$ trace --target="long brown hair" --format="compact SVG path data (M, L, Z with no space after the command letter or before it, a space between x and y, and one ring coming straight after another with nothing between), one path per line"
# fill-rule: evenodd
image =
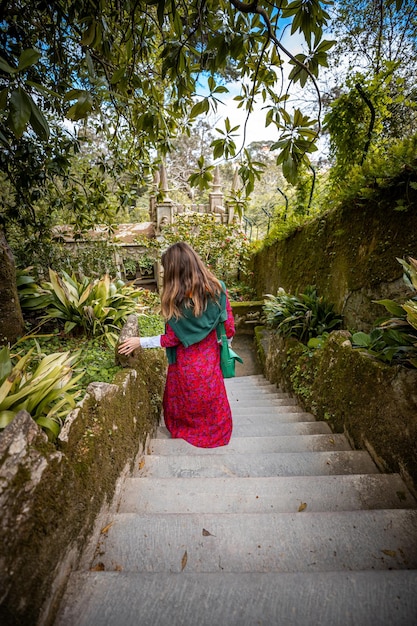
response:
M209 298L217 300L223 288L219 281L205 265L199 256L190 245L184 242L179 242L172 245L163 253L161 261L164 269L163 288L161 299L162 314L167 320L173 317L178 318L183 316L183 307L192 308L195 316L199 317L206 309Z

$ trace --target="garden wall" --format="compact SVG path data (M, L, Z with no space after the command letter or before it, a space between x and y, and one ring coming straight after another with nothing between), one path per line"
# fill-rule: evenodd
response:
M148 438L155 430L159 422L166 365L165 354L161 350L141 352L136 358L136 369L123 370L115 377L114 384L92 383L81 405L67 419L57 444L51 443L27 413L22 410L0 435L0 506L2 512L0 526L1 537L0 558L0 623L4 626L49 624L64 588L70 571L76 568L83 550L103 513L109 508L121 477L130 470L134 459L142 452Z
M297 294L303 291L307 285L316 285L319 294L335 305L337 311L344 315L345 329L368 331L375 320L385 314L385 309L380 305L373 304L372 300L401 297L406 294L402 276L402 267L395 258L417 257L417 206L401 212L370 202L349 204L311 221L284 240L274 242L257 253L253 259L254 285L258 298L262 299L266 293L275 294L280 286L288 292ZM396 204L393 198L392 207Z
M338 331L331 333L323 348L311 352L295 339L283 339L273 332L257 329L257 341L264 355L265 376L284 390L296 395L305 410L314 414L317 419L328 421L335 432L345 432L354 448L367 449L381 470L387 472L399 472L413 493L417 495L417 371L399 367L388 366L373 360L356 349L352 348L347 331Z

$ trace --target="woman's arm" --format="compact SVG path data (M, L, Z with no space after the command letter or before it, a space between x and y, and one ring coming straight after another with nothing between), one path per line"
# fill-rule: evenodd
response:
M166 334L148 337L131 337L126 340L119 346L118 351L119 353L127 355L139 348L148 348L173 347L179 345L180 342L173 331L170 326L166 326Z
M134 336L127 339L118 347L118 352L121 354L127 355L139 348L152 348L161 347L161 334L156 336L148 337L142 337Z

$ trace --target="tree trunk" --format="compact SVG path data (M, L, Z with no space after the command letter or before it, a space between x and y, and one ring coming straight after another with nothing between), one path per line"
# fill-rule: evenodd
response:
M17 292L15 266L13 256L10 248L7 243L4 233L0 228L0 346L9 342L13 343L24 332L24 323Z

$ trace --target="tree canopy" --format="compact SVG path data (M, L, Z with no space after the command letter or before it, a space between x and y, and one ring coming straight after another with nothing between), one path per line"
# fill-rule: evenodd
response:
M329 75L332 85L327 94L322 89L324 106L328 111L325 120L325 129L329 131L331 153L337 163L332 175L342 178L353 164L362 164L370 151L387 149L394 141L412 136L417 130L417 92L415 84L415 77L417 62L417 3L413 0L403 0L396 2L388 0L338 0L331 15L332 30L337 41L329 56Z
M227 80L239 80L243 86L238 103L250 114L256 100L265 104L266 121L276 133L276 146L287 177L294 178L298 167L314 149L318 120L285 109L288 93L281 74L285 57L292 68L290 79L303 85L307 80L314 81L332 43L322 38L328 15L325 9L330 0L281 0L275 2L228 0L124 0L62 0L53 2L19 0L12 2L2 2L0 8L0 135L3 169L10 173L9 163L15 159L22 160L22 150L29 150L28 144L48 143L51 151L55 125L94 119L98 127L107 131L114 138L121 134L128 135L138 163L144 173L150 168L155 151L162 155L169 151L176 134L190 131L192 122L197 116L216 109L219 98L228 91ZM214 144L214 157L235 157L234 122L226 120L224 129ZM305 40L308 53L293 55L281 43L282 29L288 26ZM61 142L56 152L68 154Z

